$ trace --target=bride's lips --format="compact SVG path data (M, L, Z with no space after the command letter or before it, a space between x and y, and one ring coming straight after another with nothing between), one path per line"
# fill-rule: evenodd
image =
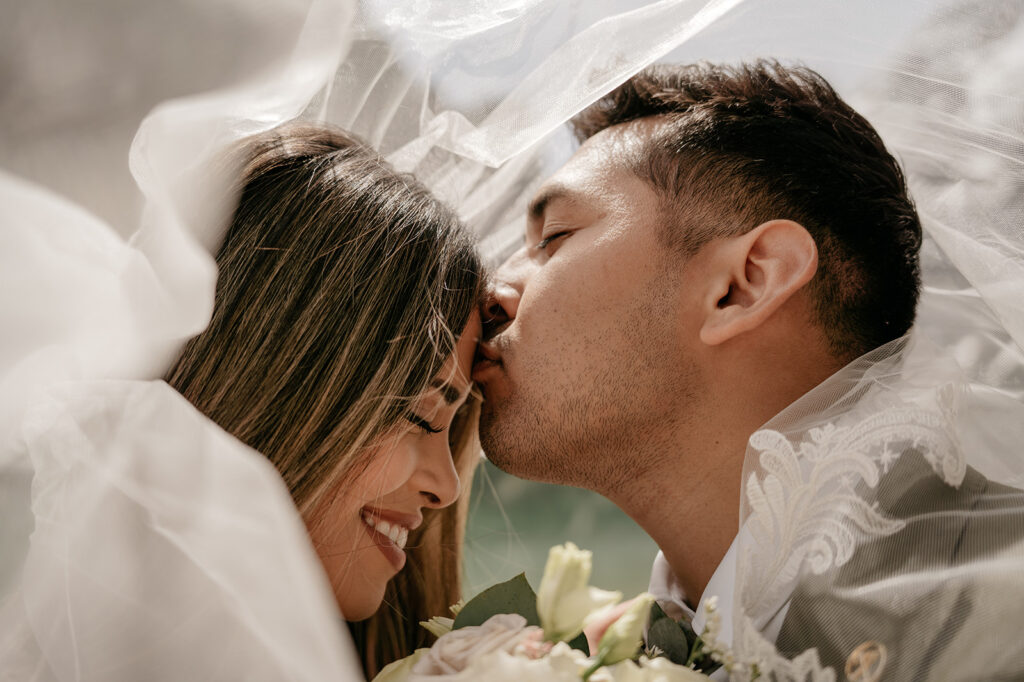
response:
M372 508L362 508L361 513L364 528L369 536L381 552L398 571L403 568L406 560L405 546L408 539L409 532L419 526L422 521L422 516Z

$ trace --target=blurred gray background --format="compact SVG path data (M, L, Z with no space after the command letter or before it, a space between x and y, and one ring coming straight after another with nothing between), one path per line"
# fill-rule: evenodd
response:
M524 481L504 473L485 460L478 469L473 483L468 531L466 536L464 594L470 598L483 589L524 571L533 588L538 589L549 547L568 541L593 552L594 567L591 584L602 589L621 590L627 599L646 590L652 561L657 551L656 545L633 521L605 498L585 490Z

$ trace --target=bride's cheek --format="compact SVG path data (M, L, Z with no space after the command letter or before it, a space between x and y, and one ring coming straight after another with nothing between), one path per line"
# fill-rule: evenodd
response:
M402 488L412 476L415 466L415 456L410 447L400 445L385 453L381 453L372 460L364 473L356 483L359 497L367 502L379 499Z

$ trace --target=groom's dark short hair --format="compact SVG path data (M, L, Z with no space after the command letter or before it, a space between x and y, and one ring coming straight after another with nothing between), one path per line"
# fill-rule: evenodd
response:
M636 174L652 184L664 200L667 243L687 257L716 237L740 235L771 219L791 219L803 225L813 237L819 250L819 269L809 285L819 322L834 355L847 361L905 333L913 323L920 286L918 255L922 230L901 169L871 125L840 98L821 76L810 69L762 61L736 66L705 64L649 67L581 113L572 123L581 141L611 126L653 116L660 117L638 154L628 161Z

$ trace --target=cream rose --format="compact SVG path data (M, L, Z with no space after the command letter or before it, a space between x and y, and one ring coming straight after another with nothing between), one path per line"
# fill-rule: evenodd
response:
M522 638L539 629L534 626L527 626L526 618L517 614L499 614L493 616L480 626L469 626L454 630L439 637L435 644L419 658L411 670L410 680L435 678L439 676L456 675L465 669L475 660L479 660L486 654L499 651L508 653L512 651Z
M494 652L474 661L456 678L451 678L445 682L479 682L483 679L487 682L579 682L582 673L586 667L587 659L582 652L572 649L565 643L559 643L554 645L549 654L540 659L533 659L500 651Z

